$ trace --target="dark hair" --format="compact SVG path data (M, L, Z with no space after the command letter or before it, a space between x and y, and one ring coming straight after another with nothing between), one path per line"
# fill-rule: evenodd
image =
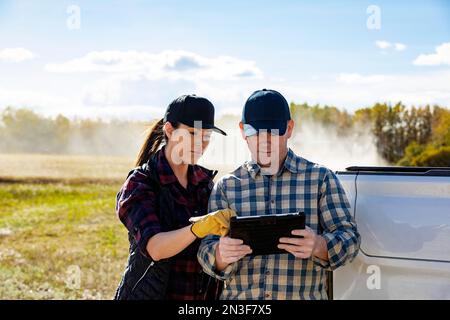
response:
M160 119L156 124L155 123L148 134L146 139L144 143L139 152L136 162L136 166L141 166L146 163L147 163L150 158L157 152L162 145L166 143L166 136L163 130L164 123L164 119ZM175 129L180 125L177 123L172 125Z

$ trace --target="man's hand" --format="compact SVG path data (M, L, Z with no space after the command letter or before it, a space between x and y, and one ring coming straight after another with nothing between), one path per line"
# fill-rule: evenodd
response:
M217 245L216 250L216 268L221 271L226 268L230 264L236 262L252 252L251 248L247 245L244 245L242 240L238 239L234 239L229 237L221 237Z
M296 238L286 237L280 238L278 248L283 249L294 255L295 257L303 259L308 259L313 255L318 257L324 260L328 260L328 256L326 244L325 239L318 235L310 228L308 226L303 230L293 230L291 234L298 236L303 236L303 238Z

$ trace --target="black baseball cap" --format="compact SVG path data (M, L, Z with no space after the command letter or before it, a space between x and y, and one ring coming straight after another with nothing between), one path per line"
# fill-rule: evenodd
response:
M223 135L227 135L224 131L218 128L214 124L214 117L215 109L212 103L208 99L191 94L192 95L182 95L171 102L167 108L164 118L164 122L168 121L172 123L181 123L191 127L195 127L195 122L200 120L202 129L211 129Z
M269 131L274 130L278 130L279 135L284 135L287 127L287 121L291 119L289 106L285 98L278 91L267 89L262 89L254 92L245 103L242 115L242 121L244 124L244 131L247 136L253 135L258 131L262 129Z

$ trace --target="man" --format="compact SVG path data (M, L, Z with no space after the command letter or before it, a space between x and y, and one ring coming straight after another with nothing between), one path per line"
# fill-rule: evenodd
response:
M302 211L306 214L306 228L302 230L293 230L292 234L304 238L292 237L279 239L279 248L286 250L285 254L249 256L252 250L239 239L211 235L202 240L198 253L198 259L205 272L226 282L220 299L327 299L326 286L326 270L333 270L354 259L359 249L360 237L357 231L356 224L349 211L350 206L344 190L334 173L326 167L315 164L297 155L287 147L287 142L293 133L294 122L291 118L288 103L281 94L273 90L262 89L253 93L246 102L239 126L243 137L246 141L253 159L246 162L230 174L223 177L216 183L209 200L209 212L230 208L240 216L292 213Z

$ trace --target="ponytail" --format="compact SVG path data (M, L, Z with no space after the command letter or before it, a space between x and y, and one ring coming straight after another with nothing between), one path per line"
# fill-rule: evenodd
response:
M137 157L136 166L141 166L147 162L158 150L165 140L165 134L163 130L164 120L165 119L161 119L152 127Z

